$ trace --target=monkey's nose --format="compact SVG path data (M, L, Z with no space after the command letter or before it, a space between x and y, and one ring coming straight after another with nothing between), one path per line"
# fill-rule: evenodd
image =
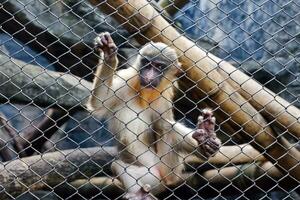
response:
M149 82L150 81L156 78L157 74L157 72L152 68L153 69L149 69L145 74L145 80L146 78Z

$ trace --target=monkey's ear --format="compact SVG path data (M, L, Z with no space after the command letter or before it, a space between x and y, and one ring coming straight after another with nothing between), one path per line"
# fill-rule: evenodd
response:
M182 65L180 62L177 62L177 67L181 69Z
M175 74L177 76L181 76L185 73L182 69L181 66L183 65L179 62L177 63L176 63L175 67L176 65L176 70L177 70Z

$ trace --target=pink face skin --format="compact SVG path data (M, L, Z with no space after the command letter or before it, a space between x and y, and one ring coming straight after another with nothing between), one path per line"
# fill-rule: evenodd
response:
M154 88L158 86L160 82L163 75L164 67L165 67L163 63L158 63L151 61L152 62L148 62L144 67L140 69L140 78L141 86L143 86L147 88Z

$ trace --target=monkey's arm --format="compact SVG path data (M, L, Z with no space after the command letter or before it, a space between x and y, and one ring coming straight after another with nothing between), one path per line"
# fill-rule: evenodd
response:
M89 99L87 106L89 110L94 110L102 108L105 103L105 107L110 108L113 100L114 90L114 75L117 68L118 63L117 54L116 50L117 48L111 37L109 33L105 32L100 34L99 36L95 38L95 47L100 53L100 57L93 82L92 94Z
M170 124L171 122L174 132L179 135L178 140L179 140L178 143L179 143L178 148L189 153L191 153L195 151L198 146L198 143L192 136L195 131L195 130L192 129L187 127L184 125L178 122L173 121L169 121Z
M175 122L171 122L174 131L179 135L178 148L183 150L189 153L194 153L198 156L202 157L204 156L207 158L216 153L221 146L221 142L217 137L214 129L215 125L215 118L213 115L211 110L206 109L202 111L204 115L199 116L198 120L197 129L195 130L188 128L182 124Z

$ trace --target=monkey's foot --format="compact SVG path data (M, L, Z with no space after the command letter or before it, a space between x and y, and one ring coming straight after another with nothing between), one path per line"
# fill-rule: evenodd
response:
M97 51L102 52L103 52L105 61L106 60L109 60L115 58L117 51L117 47L112 38L110 34L111 33L105 32L101 33L94 39L94 47Z
M215 154L219 149L221 145L221 141L217 138L215 131L215 122L216 120L211 110L209 109L204 109L201 116L199 116L198 121L197 127L196 131L192 135L194 139L198 142L199 146L198 148L201 154L207 158Z
M126 200L156 200L157 198L153 196L150 192L151 188L151 186L147 184L145 184L141 189L136 192L130 192L123 196L125 197L122 197Z

